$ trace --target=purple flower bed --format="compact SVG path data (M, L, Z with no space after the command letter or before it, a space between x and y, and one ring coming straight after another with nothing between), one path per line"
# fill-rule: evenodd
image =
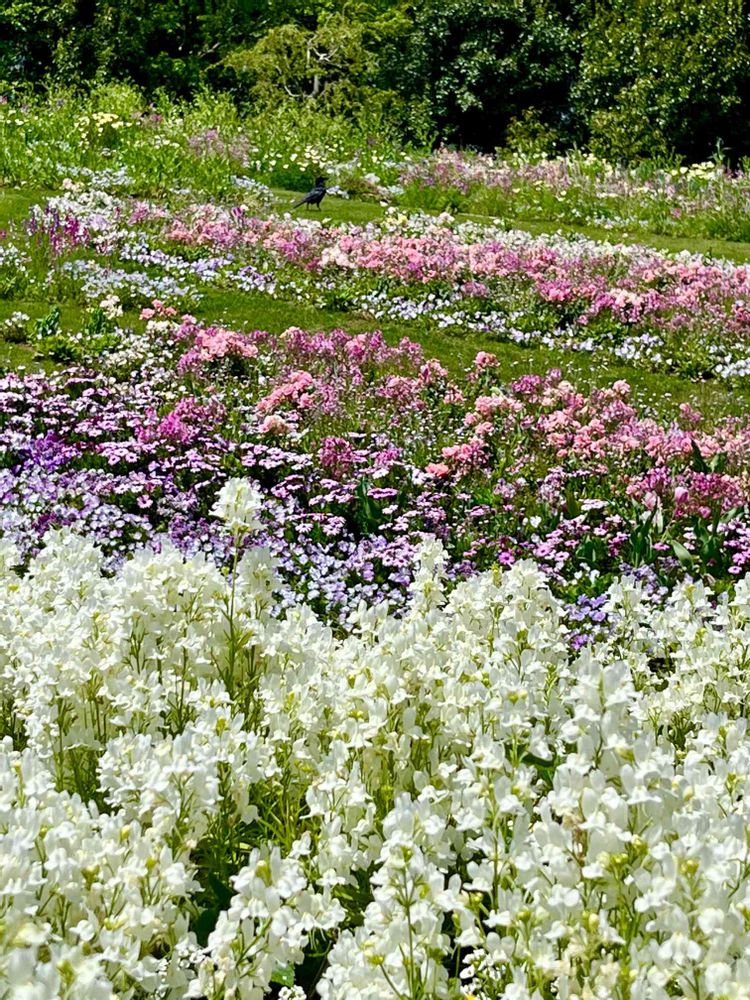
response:
M684 405L672 423L661 424L632 405L625 381L585 396L554 372L498 385L495 357L486 353L457 381L409 340L390 348L379 333L350 336L342 331L314 335L292 327L281 336L208 327L159 304L144 311L146 330L122 350L103 355L99 372L74 367L56 375L6 375L0 382L0 527L29 556L52 526L70 525L96 539L113 566L134 550L171 539L187 552L204 551L226 563L232 539L209 512L227 478L248 477L263 493L260 541L276 555L286 585L333 621L342 621L360 600L402 603L411 580L416 550L427 535L439 538L447 548L453 578L533 556L556 590L573 602L583 636L598 628L596 597L616 573L636 568L656 593L686 574L729 584L750 565L747 480L750 425L731 419L712 426L696 411Z

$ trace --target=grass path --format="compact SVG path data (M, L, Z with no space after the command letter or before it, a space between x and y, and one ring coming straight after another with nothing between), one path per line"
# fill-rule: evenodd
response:
M560 233L566 236L580 235L598 241L614 243L639 244L674 253L684 251L701 254L710 258L725 259L738 263L750 262L750 243L716 239L676 237L644 232L621 232L601 227L567 224L551 220L518 218L512 220L477 214L467 214L457 213L456 218L491 224L500 224L509 229L515 228L537 235ZM385 214L386 208L374 202L330 198L324 201L322 211L310 210L306 213L311 217L334 222L351 222L361 224L380 218ZM299 199L299 193L282 189L273 189L279 200L279 210L283 211ZM297 209L298 213L304 215L305 209Z
M715 381L698 382L609 363L592 356L552 350L543 347L525 348L472 334L459 338L423 328L413 323L381 322L348 313L320 309L303 303L278 300L254 293L209 291L195 311L200 318L240 328L280 332L292 325L311 330L341 327L356 333L379 325L390 344L404 337L421 342L427 355L436 357L450 370L457 373L469 365L479 350L491 350L500 357L502 375L508 379L527 373L542 373L555 366L563 370L564 376L584 389L622 379L629 381L638 400L662 412L673 413L679 403L687 401L714 416L745 413L750 407L750 390L733 389ZM687 250L741 262L750 260L750 244L662 237L617 237L612 232L588 227L563 227L540 221L519 223L518 227L536 234L560 231L567 235L576 232L594 239L641 243L672 251ZM366 223L383 215L386 209L377 203L330 198L324 203L325 211L307 213L321 221ZM49 194L41 191L0 189L0 229L22 221L32 204L43 200ZM32 345L5 342L0 336L0 368L9 369L52 367L36 358ZM18 309L36 320L47 312L52 302L0 299L0 323ZM81 307L61 302L61 322L66 329L73 329L81 322ZM299 196L298 192L276 190L281 212ZM138 324L136 313L125 315L124 323ZM485 217L471 217L481 221L492 221Z
M0 187L0 229L4 229L12 222L18 222L24 218L32 205L49 196L43 191L31 189L12 189Z

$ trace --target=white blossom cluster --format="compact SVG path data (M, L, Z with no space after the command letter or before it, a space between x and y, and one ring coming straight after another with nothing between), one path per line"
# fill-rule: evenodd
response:
M0 545L0 996L28 1000L60 998L301 998L316 991L323 1000L547 1000L750 998L750 582L738 581L734 597L720 600L696 584L683 584L658 608L632 579L622 579L608 590L606 639L572 653L559 606L530 561L447 588L438 543L426 544L410 605L399 618L384 606L360 608L337 635L303 605L277 612L275 567L263 549L248 549L228 574L201 557L185 558L173 549L140 553L110 576L91 542L61 530L21 575L11 544ZM241 534L253 525L254 497L235 487L219 505ZM319 973L302 975L314 959Z

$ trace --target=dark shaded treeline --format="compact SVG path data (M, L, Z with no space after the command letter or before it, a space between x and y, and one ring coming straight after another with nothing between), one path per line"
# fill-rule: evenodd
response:
M719 146L731 161L750 154L750 0L422 0L412 3L377 0L341 4L326 0L69 0L0 0L0 86L9 94L23 86L84 86L93 81L128 79L147 91L188 96L204 86L228 90L241 102L261 105L286 100L312 102L331 113L356 114L364 108L390 117L410 139L454 142L490 149L504 145L531 151L561 151L575 144L621 161L677 155L693 161L711 155Z

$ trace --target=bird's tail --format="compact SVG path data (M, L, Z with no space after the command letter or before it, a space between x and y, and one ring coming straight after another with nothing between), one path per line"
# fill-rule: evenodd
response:
M292 210L306 203L307 198L303 198L292 206Z

